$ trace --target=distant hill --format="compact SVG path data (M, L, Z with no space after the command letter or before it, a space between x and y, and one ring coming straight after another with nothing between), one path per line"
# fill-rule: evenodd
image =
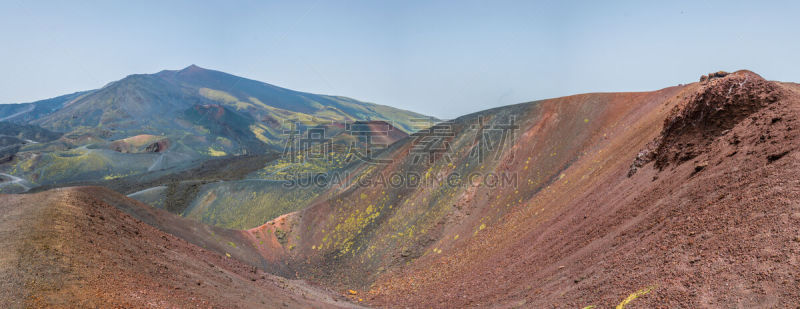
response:
M312 94L283 88L217 71L205 69L193 65L178 71L165 70L155 74L137 74L109 84L103 88L78 96L74 95L66 96L59 100L54 99L33 103L33 106L53 105L52 101L70 100L49 114L30 120L46 128L66 132L81 128L96 127L112 130L149 130L154 131L191 130L175 122L176 118L191 121L182 114L194 105L217 104L239 113L246 114L256 120L254 131L264 130L271 135L280 134L285 121L298 121L304 124L316 124L335 121L385 120L408 132L413 130L411 119L427 116L386 106L362 102L346 97ZM122 134L115 132L113 136Z
M0 136L5 137L11 137L30 143L48 142L58 138L63 134L55 132L33 125L25 125L6 122L0 122Z
M187 167L210 157L278 152L284 149L289 130L301 132L309 128L332 128L360 121L385 121L398 130L390 139L394 141L415 130L413 119L428 117L413 112L339 96L322 95L290 90L265 83L191 65L181 70L167 70L152 74L134 74L100 88L30 103L0 105L0 119L19 124L28 124L64 134L61 139L25 150L14 160L0 166L0 171L24 178L37 184L49 184L123 177L166 168ZM326 131L326 136L342 141L351 141L338 135L348 135L345 130Z
M34 125L25 125L8 122L0 122L0 164L10 161L13 157L23 146L53 141L61 137L62 133L53 132Z
M43 116L48 115L60 109L67 103L92 91L84 91L60 96L53 98L30 103L8 104L0 104L0 121L6 121L18 123L26 123L37 119Z
M214 137L223 137L233 142L219 145L225 153L242 149L280 148L284 130L294 121L305 127L336 122L371 121L386 121L408 133L415 131L411 119L428 117L421 114L386 106L358 101L347 97L312 94L283 88L261 82L191 65L181 70L167 70L154 74L134 74L109 84L100 89L75 93L32 103L0 105L0 121L35 124L57 132L88 134L110 140L122 139L141 134L167 135L175 139L212 133L206 138L205 147L214 143ZM197 123L196 106L216 105L220 107L218 111L227 111L227 116L212 123L204 122ZM237 127L238 133L245 136L216 135L220 126ZM198 148L202 145L194 145L189 148ZM245 124L236 121L246 119Z

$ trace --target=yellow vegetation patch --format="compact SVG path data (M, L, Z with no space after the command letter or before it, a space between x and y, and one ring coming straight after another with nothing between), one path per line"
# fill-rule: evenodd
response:
M251 131L253 132L257 139L261 141L266 144L270 144L270 140L262 134L266 131L261 124L255 125L255 124L250 126Z
M631 302L639 297L643 296L649 293L653 288L654 287L648 287L639 290L631 294L626 298L618 305L617 304L616 309L623 309L625 305L629 304Z
M123 174L113 174L107 175L102 178L105 180L111 180L125 177L133 175L135 173L131 172L133 173Z
M233 105L238 110L245 109L252 106L254 105L252 103L240 101L235 97L227 92L213 89L205 88L200 88L199 91L200 95L214 101L220 102Z
M345 219L335 226L334 230L323 237L322 241L324 246L330 248L340 248L340 256L349 252L353 249L354 240L363 230L366 226L373 222L376 218L380 216L380 212L373 205L369 205L365 211L360 211L357 209L351 213Z
M51 153L42 156L42 161L49 163L42 169L41 176L44 179L60 179L56 177L63 177L81 172L96 171L106 171L110 169L111 165L105 157L91 152L87 150L76 149L68 151Z
M269 109L273 107L268 106L258 99L254 97L249 97L250 102L252 102L252 103L268 109Z
M200 88L198 93L202 96L212 100L221 102L226 103L233 103L239 100L228 93L223 91L206 88Z
M223 151L214 149L210 147L209 146L208 153L211 157L212 156L216 157L223 156L227 155L227 153Z

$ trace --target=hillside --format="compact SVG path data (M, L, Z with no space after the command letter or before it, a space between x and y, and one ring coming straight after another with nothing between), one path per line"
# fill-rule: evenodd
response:
M116 193L99 188L69 188L28 195L0 195L3 202L0 207L4 215L0 220L0 247L3 253L0 263L0 303L5 308L50 307L72 308L78 307L354 307L345 301L333 299L323 290L265 273L228 256L204 249L146 224L112 206L104 199L119 200ZM135 203L126 205L132 211L139 206ZM161 213L161 220L168 219L169 214Z
M332 135L333 150L328 158L305 158L301 161L293 162L292 158L277 154L274 160L254 169L252 164L246 164L241 160L231 160L225 170L241 166L236 178L220 182L214 177L207 176L217 167L211 164L182 175L179 181L155 181L146 186L130 183L132 179L122 179L124 186L111 185L131 197L158 208L164 208L186 217L217 226L236 229L248 229L256 227L281 215L304 208L323 193L332 194L326 187L318 186L287 187L284 183L287 178L307 182L306 178L322 173L343 173L354 167L358 167L361 161L351 156L348 162L349 146L355 144L360 152L365 147L363 137L359 133L381 132L386 134L371 136L371 142L375 145L390 145L406 138L408 134L386 122L380 121L360 121L352 123L335 123L314 127L313 130L321 130ZM383 147L374 146L376 151L382 151ZM348 134L348 130L355 133Z
M31 103L0 106L0 118L20 124L33 125L64 134L61 138L33 147L22 148L16 156L0 163L0 172L24 179L32 184L49 186L101 181L169 169L191 169L200 162L216 157L247 155L268 155L285 149L289 131L305 132L313 128L330 128L359 121L387 121L400 132L398 139L415 130L413 119L428 117L412 112L338 96L320 95L296 91L192 65L181 70L170 70L152 74L131 75L98 89ZM326 137L346 144L350 132L338 129L326 133Z
M6 164L17 160L19 152L39 148L42 143L47 143L60 138L62 134L50 131L34 125L25 125L4 121L0 123L0 165ZM17 193L24 192L30 189L34 186L31 182L15 176L0 172L0 192L7 193Z
M217 71L205 69L192 65L181 70L160 72L155 74L136 74L111 83L102 88L73 99L57 110L32 122L53 130L64 132L72 131L83 127L99 127L110 131L112 138L137 130L152 134L158 134L175 130L191 130L175 123L175 117L194 123L191 119L185 119L181 114L196 105L217 104L229 109L239 117L248 116L259 123L260 130L247 128L248 133L254 136L264 134L279 135L286 121L297 121L307 125L319 124L333 121L384 120L396 122L399 127L407 131L413 130L410 119L427 117L420 114L380 105L362 102L345 97L320 95L291 90Z
M343 172L344 181L330 186L305 187L299 182L280 182L284 161L276 160L257 172L246 165L231 165L246 176L213 175L226 181L196 184L194 201L183 210L186 219L103 189L86 188L49 191L32 195L0 195L10 209L37 209L64 200L75 201L70 210L107 204L108 216L123 216L119 209L155 229L202 248L217 258L230 254L230 260L294 280L298 286L324 286L333 292L316 294L315 302L344 296L359 304L384 308L477 307L571 308L736 307L789 307L800 303L798 256L800 252L800 183L793 177L800 172L798 158L799 84L769 81L750 71L712 73L699 82L648 92L624 93L591 93L507 106L467 115L401 138L376 155L384 164L353 163L324 167L313 164L293 168ZM140 186L132 196L144 200L174 196L179 185L160 186L157 180ZM69 233L71 242L81 243L112 236L110 231L101 235ZM221 220L241 228L233 230L193 222ZM249 229L253 213L276 218ZM152 282L183 283L151 271ZM188 255L168 262L167 268L182 267L183 259L194 261ZM220 286L219 297L239 294ZM120 189L133 178L128 177L118 178ZM50 250L49 245L31 250L31 254ZM66 198L63 192L75 192L80 199ZM70 291L64 287L35 295ZM50 204L35 199L56 196ZM19 245L8 237L4 247ZM253 205L281 206L267 210ZM19 272L36 277L36 270ZM76 252L77 261L87 255Z
M370 180L414 170L425 179L483 171L518 176L516 185L492 186L479 181L467 186L436 185L415 187L353 186L328 199L280 219L287 232L281 258L304 279L324 283L341 291L356 289L368 295L367 303L382 307L496 306L551 307L616 306L629 297L640 307L779 306L797 303L800 292L792 282L800 277L794 257L800 250L796 196L798 184L791 179L798 170L794 155L800 99L797 85L766 81L752 72L742 71L697 83L645 93L607 93L579 95L500 108L459 118L453 126L454 136L445 140L452 148L451 163L441 159L432 164L413 164L413 137L384 154L394 163L368 169ZM514 114L520 130L509 147L493 160L480 161L469 154L476 150L475 128L482 116L484 129L506 124ZM270 224L249 231L255 235L269 235Z
M0 163L7 162L13 160L13 156L24 146L33 144L49 142L58 139L62 134L50 131L37 126L29 125L23 125L10 122L0 122Z
M6 121L18 123L28 123L42 117L50 114L60 109L69 102L91 92L92 91L83 91L34 102L29 103L7 104L0 104L0 121Z
M520 204L469 242L451 245L450 254L440 257L430 257L399 273L383 277L375 288L377 303L434 304L443 302L475 305L490 302L534 306L580 307L590 305L609 307L620 303L629 295L639 295L635 305L644 307L780 307L797 303L800 291L790 282L799 278L794 258L800 249L797 239L797 183L789 176L799 171L791 153L797 148L796 123L800 111L796 85L767 82L751 72L738 72L722 79L687 86L671 94L664 102L631 114L621 129L598 130L608 139L584 149L585 153L561 172L564 177ZM648 151L655 144L655 162L644 164L628 179L629 166L639 150ZM470 296L459 299L458 293L449 294L431 293L437 290L461 291Z

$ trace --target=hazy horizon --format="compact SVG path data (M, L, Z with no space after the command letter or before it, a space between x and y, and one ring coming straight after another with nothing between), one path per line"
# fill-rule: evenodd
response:
M613 5L590 2L555 3L551 2L408 2L400 3L346 2L257 3L250 2L197 5L193 2L94 3L24 2L0 2L0 67L0 103L31 102L77 91L95 89L128 75L180 69L192 64L304 92L345 96L445 118L450 118L498 106L587 92L646 91L694 81L711 71L748 69L772 80L797 81L798 64L780 61L794 57L800 49L796 33L800 28L793 15L799 4L791 2L754 3L729 1L660 3L618 2Z

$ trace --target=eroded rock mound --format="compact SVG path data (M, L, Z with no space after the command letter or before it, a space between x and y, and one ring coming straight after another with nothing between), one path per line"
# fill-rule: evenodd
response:
M660 136L639 153L634 160L628 175L632 176L638 168L649 162L655 161L655 167L661 170L672 164L678 164L693 159L699 154L705 152L713 141L747 117L762 108L778 100L782 95L777 85L750 71L738 71L734 73L717 72L702 78L697 90L684 101L675 106L666 119Z
M112 150L123 153L161 152L166 151L170 145L169 139L159 136L143 134L115 141L109 144L109 148Z

